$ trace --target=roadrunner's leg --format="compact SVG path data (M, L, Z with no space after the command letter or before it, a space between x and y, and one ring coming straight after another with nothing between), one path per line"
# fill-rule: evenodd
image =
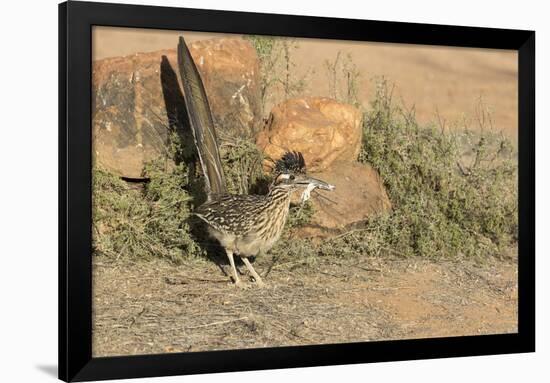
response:
M252 266L249 260L245 257L241 257L242 260L254 278L258 286L262 287L265 286L261 278L256 272Z
M236 269L234 260L233 251L231 250L226 249L226 253L227 255L232 269L235 285L240 285L241 283L240 278L239 280L238 274Z

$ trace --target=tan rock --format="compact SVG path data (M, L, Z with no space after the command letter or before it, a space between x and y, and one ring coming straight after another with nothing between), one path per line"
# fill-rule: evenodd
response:
M221 134L228 133L234 136L250 138L255 137L260 127L259 121L261 117L259 69L259 61L255 50L251 43L241 38L222 38L198 41L190 45L190 51L200 73L204 84L217 127Z
M267 124L258 136L257 144L268 157L275 160L279 158L287 151L300 151L304 156L309 171L322 171L328 169L334 161L356 161L360 150L362 134L362 114L358 109L350 105L341 103L328 98L314 97L310 98L292 99L273 107Z
M309 224L296 230L296 234L305 237L328 237L343 232L350 227L365 222L368 218L391 211L391 203L378 172L369 165L356 162L339 161L332 164L331 169L311 175L336 186L333 192L318 192L329 199L323 198L313 193L311 199L315 212Z
M181 132L189 132L187 115L180 87L178 83L177 56L174 49L94 61L92 65L92 101L93 147L96 162L114 173L128 177L140 178L144 163L166 153L166 145L170 130L175 129ZM226 135L244 137L256 136L260 118L260 96L258 62L255 50L249 42L241 38L223 38L195 42L190 45L190 50L203 80L217 130L220 136Z

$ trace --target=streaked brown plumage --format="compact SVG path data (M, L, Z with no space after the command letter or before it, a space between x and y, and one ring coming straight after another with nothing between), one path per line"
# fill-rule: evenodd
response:
M226 195L215 201L205 203L196 210L195 214L208 223L210 234L219 241L226 251L233 269L233 277L236 284L241 283L234 267L233 254L238 255L243 261L259 285L263 285L261 278L256 273L247 258L268 251L280 237L288 214L290 201L290 193L289 188L279 187L274 187L268 195Z

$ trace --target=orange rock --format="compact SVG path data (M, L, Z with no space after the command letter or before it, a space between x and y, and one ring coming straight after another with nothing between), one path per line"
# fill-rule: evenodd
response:
M360 150L362 134L362 114L358 109L350 105L341 103L328 98L310 97L311 98L292 99L275 106L265 127L260 133L256 142L268 157L274 160L279 159L286 151L300 151L304 156L309 171L320 171L328 169L334 161L356 161Z
M201 75L220 136L227 134L249 138L255 137L258 131L261 110L260 98L259 63L255 49L248 41L241 38L221 38L198 41L190 45L190 52Z
M139 53L131 56L103 59L92 63L92 114L94 159L109 171L122 176L140 178L145 162L166 154L166 145L170 129L188 130L188 120L178 79L177 58L175 49L146 53ZM253 137L257 133L260 117L260 95L258 61L255 50L249 42L241 38L223 38L199 41L190 45L190 50L203 80L219 136Z
M313 193L311 199L315 212L309 224L296 230L296 234L303 237L326 237L343 232L351 226L362 223L371 217L391 211L391 203L378 172L369 165L356 162L339 161L332 164L330 170L315 173L311 175L336 186L333 192L318 192L329 199L323 198Z

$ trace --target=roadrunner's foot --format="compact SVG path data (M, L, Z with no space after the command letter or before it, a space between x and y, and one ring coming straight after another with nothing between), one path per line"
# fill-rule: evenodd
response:
M239 277L236 269L234 260L233 251L229 250L226 249L226 253L229 260L233 275L233 280L235 285L240 286L238 285L242 285L242 283Z
M265 283L263 282L261 278L256 272L252 266L249 260L245 257L241 257L242 260L254 278L258 287L265 287Z
M247 289L251 287L247 284L248 283L241 281L243 280L238 279L233 285L238 288L241 289Z

